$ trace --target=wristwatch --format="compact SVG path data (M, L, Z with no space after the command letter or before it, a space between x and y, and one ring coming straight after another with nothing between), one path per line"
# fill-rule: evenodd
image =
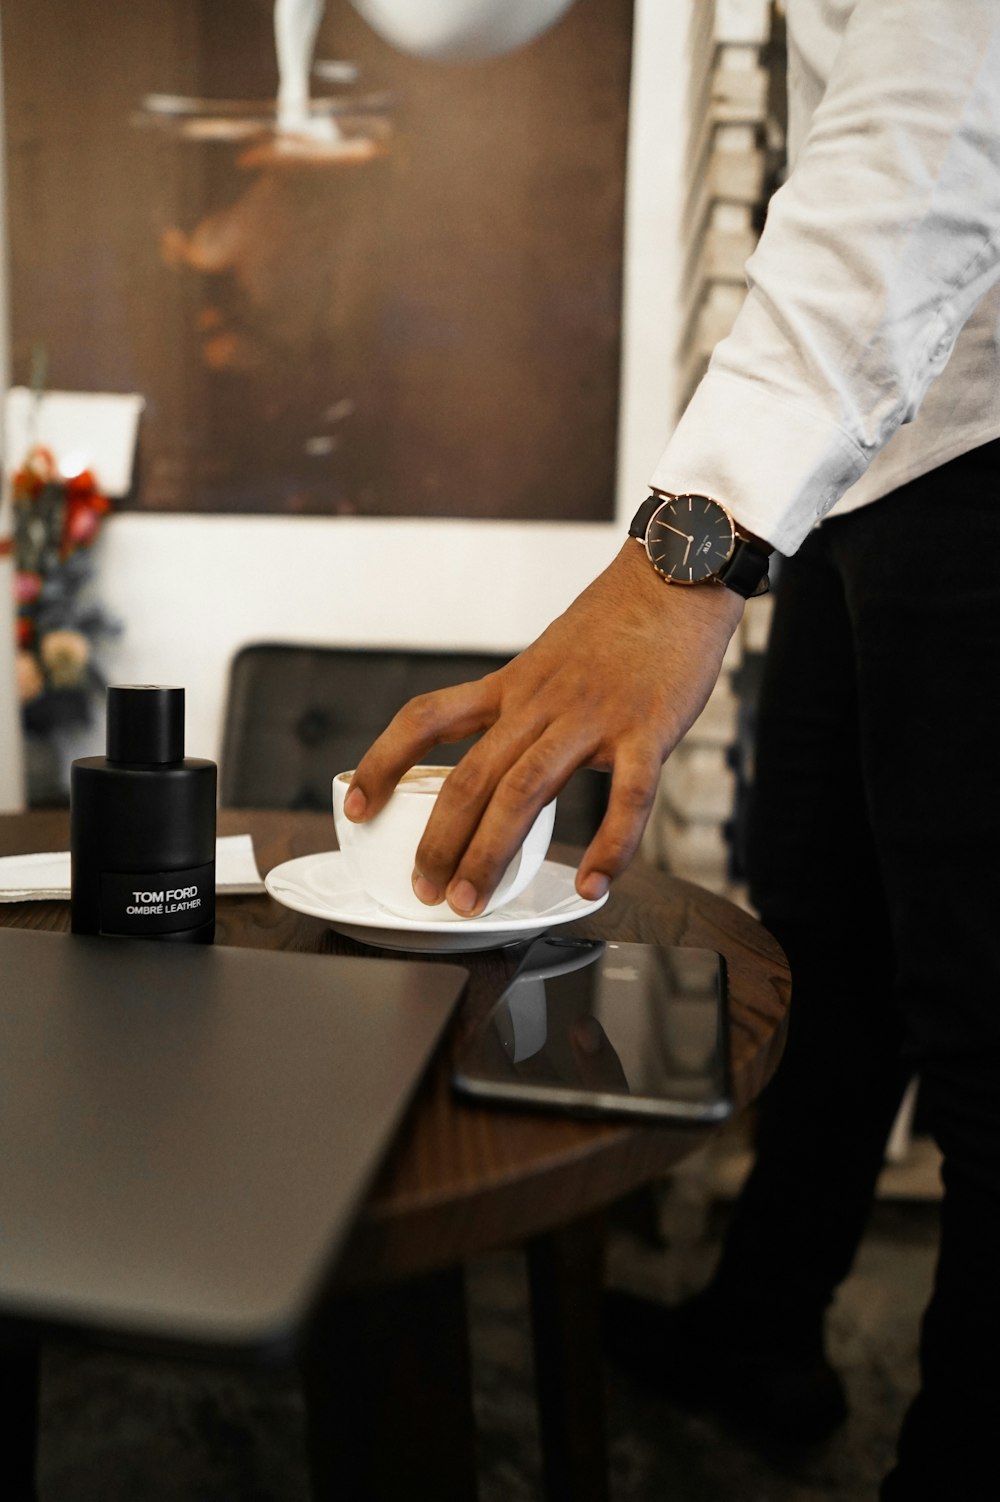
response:
M704 494L676 494L653 492L641 506L630 524L629 535L642 543L653 567L666 583L688 585L720 582L746 599L766 593L769 587L768 573L770 546L744 532L723 504Z

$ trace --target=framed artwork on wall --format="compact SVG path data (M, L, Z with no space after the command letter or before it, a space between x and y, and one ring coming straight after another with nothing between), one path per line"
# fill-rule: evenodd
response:
M309 128L283 131L275 106L278 78L272 0L135 0L127 7L82 7L73 0L7 0L4 31L14 381L27 381L33 350L44 346L50 385L73 391L139 391L145 399L135 484L122 506L152 513L237 513L606 522L613 521L620 384L625 180L633 0L578 0L537 41L490 61L431 61L397 51L371 29L347 0L327 0L313 51Z

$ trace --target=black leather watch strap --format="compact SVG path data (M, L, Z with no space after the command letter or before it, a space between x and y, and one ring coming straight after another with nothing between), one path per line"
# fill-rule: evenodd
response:
M726 586L746 599L766 593L769 588L768 570L769 560L767 555L747 541L738 539L729 561L719 570L718 576Z
M633 519L629 529L629 536L644 540L649 523L654 513L663 503L665 497L653 492L640 507Z

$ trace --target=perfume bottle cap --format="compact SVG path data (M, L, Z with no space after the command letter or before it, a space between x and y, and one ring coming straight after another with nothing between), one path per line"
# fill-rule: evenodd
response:
M107 760L115 763L160 764L182 761L184 757L184 691L182 687L159 685L112 685L107 688Z

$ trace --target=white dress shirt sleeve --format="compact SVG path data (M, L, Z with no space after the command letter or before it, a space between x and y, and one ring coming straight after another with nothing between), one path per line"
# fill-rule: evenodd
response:
M746 267L749 293L730 335L719 344L651 479L654 487L670 491L700 491L723 499L744 526L789 554L859 477L897 429L914 418L929 386L946 364L960 330L981 297L1000 277L1000 0L857 0L792 173L771 201L763 234ZM806 0L789 0L789 28Z

